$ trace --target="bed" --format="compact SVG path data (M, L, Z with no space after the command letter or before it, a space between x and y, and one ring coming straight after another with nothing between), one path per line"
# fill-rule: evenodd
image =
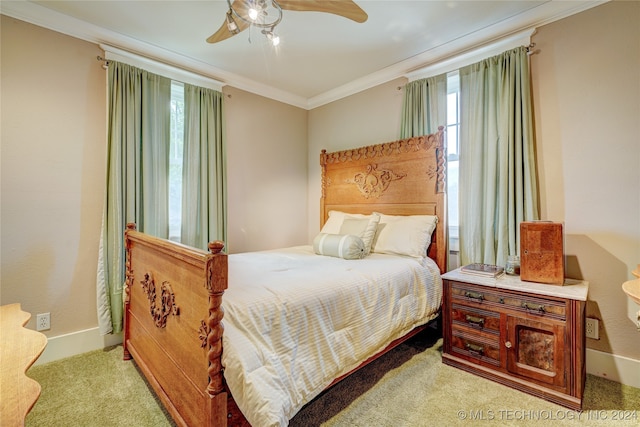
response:
M321 228L312 245L242 254L225 255L223 242L210 242L208 252L137 232L133 223L125 231L126 256L124 359L133 358L176 424L185 426L284 425L305 404L332 385L410 337L438 318L442 295L441 273L447 270L445 151L442 127L438 133L343 151L320 154L322 191L320 206Z

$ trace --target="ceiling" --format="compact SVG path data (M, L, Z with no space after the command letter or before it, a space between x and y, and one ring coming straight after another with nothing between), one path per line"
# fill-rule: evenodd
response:
M313 107L401 76L412 71L524 29L531 29L603 3L603 1L515 1L355 0L368 15L368 21L357 23L337 15L315 12L284 11L283 19L276 29L282 41L275 49L257 29L250 29L219 43L209 44L205 40L221 26L228 8L226 0L170 1L129 0L109 1L17 1L3 0L0 5L3 14L93 42L114 46L129 52L133 52L213 78L223 83L306 108Z

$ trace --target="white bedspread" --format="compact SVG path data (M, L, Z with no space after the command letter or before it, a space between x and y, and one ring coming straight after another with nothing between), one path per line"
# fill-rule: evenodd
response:
M421 260L374 253L362 260L351 260L315 255L309 245L280 250L229 255L229 286L223 297L224 317L223 353L222 362L225 368L225 378L237 404L253 427L286 425L302 406L316 396L336 378L358 366L361 362L384 348L392 341L433 318L441 303L442 284L437 265L428 258Z

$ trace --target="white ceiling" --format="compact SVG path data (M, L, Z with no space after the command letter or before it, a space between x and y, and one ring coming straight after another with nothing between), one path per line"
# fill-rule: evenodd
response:
M204 41L221 26L228 8L226 0L170 1L125 0L115 1L18 1L2 0L0 10L7 15L93 42L106 44L143 55L211 77L223 83L306 108L312 107L393 79L414 70L524 29L531 29L603 3L603 1L536 1L514 0L509 1L355 0L367 13L369 19L364 23L357 23L339 16L325 13L284 11L283 19L276 29L282 40L277 48L272 47L260 32L252 28L214 45Z

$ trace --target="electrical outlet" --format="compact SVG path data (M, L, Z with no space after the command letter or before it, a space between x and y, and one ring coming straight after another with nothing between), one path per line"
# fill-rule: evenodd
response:
M586 337L589 338L598 340L599 338L599 323L598 319L594 318L586 318L586 328L585 326Z
M51 328L50 323L50 313L43 313L41 314L37 314L36 321L36 330L39 331L48 330Z

